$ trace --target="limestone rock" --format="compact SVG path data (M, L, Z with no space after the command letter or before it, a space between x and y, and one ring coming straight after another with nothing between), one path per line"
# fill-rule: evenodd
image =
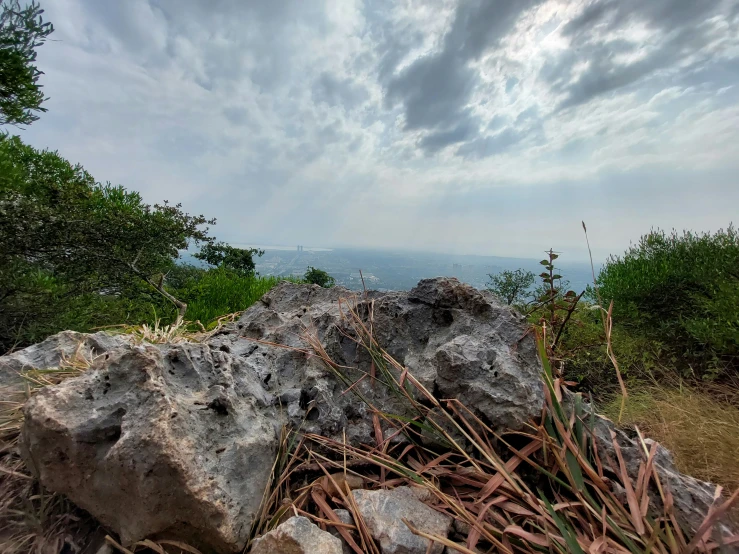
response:
M320 529L307 518L300 516L294 516L270 532L255 540L251 549L251 554L342 554L342 541L329 533Z
M129 337L122 335L112 335L102 332L88 334L71 331L65 331L52 336L37 344L7 355L0 357L0 386L12 385L21 381L20 373L25 370L36 369L48 369L58 367L64 359L70 359L77 355L83 356L86 360L91 360L104 353L129 343Z
M63 356L73 356L79 345L96 361L85 374L39 392L25 405L25 426L19 443L28 466L48 489L63 493L118 534L126 545L145 538L176 538L223 553L242 550L273 465L280 428L287 424L330 437L358 444L374 442L371 413L315 356L309 355L302 337L309 329L336 362L349 368L346 376L355 382L370 369L371 358L352 341L338 300L345 297L372 326L379 343L439 398L458 398L494 429L519 429L542 409L543 391L535 345L521 317L488 292L481 292L454 279L426 279L410 292L369 292L363 296L344 289L284 283L268 293L239 319L203 343L133 346L126 337L65 332L24 350L0 358L0 384L17 382L19 370L56 367ZM679 520L692 530L702 520L716 488L677 473L667 453L661 451L655 463L665 485L671 488ZM365 379L355 387L382 411L404 416L407 409L396 397ZM395 503L405 492L389 491L353 491L371 505L382 496ZM621 433L619 437L630 469L638 465L640 449ZM610 439L607 422L597 427L605 460ZM445 517L426 505L419 511Z
M231 360L204 345L183 344L164 348L124 345L102 357L85 375L45 389L27 401L21 447L28 466L48 489L62 493L120 534L125 545L145 537L172 536L225 552L236 551L244 546L252 519L259 506L276 450L277 441L274 426L260 411L260 397L239 392L234 381ZM246 388L246 379L237 386Z
M349 337L339 298L348 298L365 320L370 318L379 343L440 398L459 398L496 429L521 428L529 418L539 414L544 397L535 345L519 316L491 295L451 279L424 280L410 292L369 292L365 297L344 289L285 283L273 289L236 321L205 342L135 346L118 337L62 333L28 349L0 358L0 372L17 375L17 367L49 367L74 350L81 340L99 356L88 373L40 391L26 404L21 446L28 465L50 490L61 492L119 534L125 545L149 537L177 538L227 553L242 549L269 475L281 426L288 424L325 436L350 440L353 444L374 442L371 412L339 382L317 357L308 354L302 337L308 328L338 364L350 367L347 377L356 382L370 368L371 360ZM366 379L356 387L383 411L403 415L410 411L396 396Z
M424 490L408 487L399 487L392 490L358 490L352 491L357 507L374 539L379 542L383 554L427 554L430 541L412 533L402 519L406 519L419 530L446 538L451 530L452 518L423 503L418 497L426 499ZM433 554L441 554L445 548L443 544L435 543L429 551Z

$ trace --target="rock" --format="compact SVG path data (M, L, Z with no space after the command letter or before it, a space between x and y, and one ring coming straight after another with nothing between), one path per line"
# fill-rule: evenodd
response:
M280 429L285 424L354 444L374 442L371 411L351 393L317 357L310 354L302 337L309 328L338 364L351 367L346 376L354 382L370 369L371 358L348 337L345 302L343 312L337 300L348 297L365 319L372 313L372 325L379 342L439 398L459 398L495 429L519 428L541 411L543 392L535 346L520 317L493 296L452 279L423 280L410 292L370 292L361 297L345 289L285 283L275 288L231 324L204 342L134 346L119 337L62 333L28 349L0 358L0 366L11 374L19 367L45 367L56 364L82 340L94 353L105 352L84 375L38 392L26 405L21 445L25 460L47 488L64 494L119 534L126 545L145 538L168 537L205 545L222 553L242 549L271 471ZM385 413L410 414L407 404L367 378L355 387Z
M356 490L352 492L359 511L374 539L379 542L383 554L441 554L445 548L443 544L435 543L429 551L429 540L412 533L402 519L406 519L419 530L438 536L447 538L452 526L452 518L435 510L422 502L419 498L428 499L426 490L407 487L399 487L392 490Z
M354 521L350 511L343 509L335 509L334 511L341 522L350 525L354 525ZM354 552L350 546L344 541L336 527L330 527L328 532L341 540L343 554L351 554ZM350 532L354 535L355 541L359 543L356 537L356 533Z
M231 365L233 360L205 345L185 344L168 347L123 345L97 361L90 371L59 386L46 388L26 402L25 423L20 445L28 466L48 489L62 493L116 531L125 545L146 537L176 537L223 552L232 552L244 547L254 513L258 509L276 452L277 439L273 423L262 412L264 400L236 389L248 390L248 378L244 374L236 385Z
M42 342L19 351L0 357L0 387L22 382L21 371L33 369L46 369L58 367L64 359L72 359L77 355L82 356L87 360L91 360L100 355L130 342L130 338L124 335L112 335L102 332L87 334L70 331L64 331L48 338Z
M125 546L145 538L175 538L224 553L242 550L272 469L280 428L285 424L354 444L374 444L371 411L310 352L301 338L309 328L336 363L349 367L346 377L357 382L370 368L370 357L353 342L338 300L347 297L366 321L370 317L378 342L438 398L458 398L495 430L518 429L542 411L543 391L535 345L520 316L499 302L491 293L481 292L454 279L426 279L410 292L372 292L359 296L346 289L284 283L268 293L237 320L201 344L131 345L125 336L65 332L19 352L0 357L0 384L18 382L18 371L58 366L63 356L73 356L78 347L96 361L86 374L40 391L25 406L25 424L19 444L28 466L48 489L63 493L119 535ZM694 530L711 504L714 487L677 473L667 452L660 451L655 466L672 492L679 521ZM354 387L384 412L407 416L408 408L393 395L366 379ZM638 466L640 449L622 433L618 435L630 470ZM598 423L604 460L610 444L609 423ZM354 495L402 495L395 491L354 491ZM425 506L438 517L445 516Z
M300 516L296 516L291 518L263 536L255 540L251 550L251 554L342 554L342 541L329 533L320 529L307 518Z

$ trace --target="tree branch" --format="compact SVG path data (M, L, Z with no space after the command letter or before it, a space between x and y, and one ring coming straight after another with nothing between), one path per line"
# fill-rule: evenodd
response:
M153 288L174 305L178 310L178 314L175 325L181 324L184 319L187 308L187 304L178 299L165 290L163 284L163 279L158 283L153 282L150 278L137 269L133 262L129 264L129 268L138 276L144 280Z

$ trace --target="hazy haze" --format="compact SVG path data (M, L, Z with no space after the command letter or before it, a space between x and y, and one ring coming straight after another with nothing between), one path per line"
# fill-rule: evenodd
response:
M244 243L407 248L477 254L537 257L550 246L582 259L584 242L579 220L586 219L597 255L620 251L652 226L713 230L735 219L739 200L739 2L706 0L485 1L217 0L47 0L42 4L57 30L38 54L49 112L21 134L35 146L56 149L72 161L81 163L97 178L141 191L147 200L182 202L187 210L218 218L215 234L225 240Z

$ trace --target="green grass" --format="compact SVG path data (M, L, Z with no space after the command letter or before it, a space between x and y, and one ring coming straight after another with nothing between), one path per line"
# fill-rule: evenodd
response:
M190 321L199 321L207 326L223 315L245 310L261 298L264 294L283 281L300 282L298 279L269 276L258 276L239 274L235 272L219 268L207 271L202 276L192 287L180 292L183 300L188 303L186 319Z

